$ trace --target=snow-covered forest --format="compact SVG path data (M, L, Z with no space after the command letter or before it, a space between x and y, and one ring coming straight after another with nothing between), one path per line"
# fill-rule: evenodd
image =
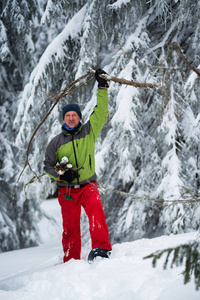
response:
M143 237L154 237L164 234L188 232L199 229L200 211L199 203L200 175L199 143L200 137L200 82L199 78L200 28L200 2L196 0L103 0L3 0L0 4L1 15L0 26L0 123L1 129L0 166L0 250L5 251L38 245L41 241L38 228L38 222L45 217L40 207L41 202L49 198L55 197L57 192L56 184L51 182L47 176L42 176L44 155L47 144L60 131L62 123L62 107L68 103L78 103L82 109L83 121L87 120L96 103L97 84L89 75L76 84L76 88L62 97L34 135L37 127L43 120L56 100L56 95L65 89L74 80L87 73L88 65L93 69L102 68L112 76L137 82L156 84L155 88L144 88L109 82L109 118L98 139L96 147L96 169L112 243L136 240ZM86 244L89 240L86 215L82 214L82 236ZM181 52L189 63L184 60Z

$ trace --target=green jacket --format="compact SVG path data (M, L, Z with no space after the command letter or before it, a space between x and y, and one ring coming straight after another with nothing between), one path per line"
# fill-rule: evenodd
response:
M88 122L80 127L74 134L71 134L62 127L62 132L51 140L46 150L44 164L44 172L48 175L53 179L57 181L59 186L66 186L67 182L60 181L57 173L55 172L54 167L57 162L61 162L62 159L65 155L68 159L68 163L72 164L72 170L77 168L75 159L74 150L75 149L77 159L78 167L84 167L79 172L79 184L84 184L90 181L96 181L95 164L95 144L99 134L107 119L108 113L108 89L98 89L97 100L97 104L94 109L94 111L91 115ZM71 185L75 185L77 183L77 179L74 179ZM72 148L74 143L74 149Z

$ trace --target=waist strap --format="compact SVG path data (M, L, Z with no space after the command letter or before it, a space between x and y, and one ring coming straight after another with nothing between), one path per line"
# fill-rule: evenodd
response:
M84 184L76 184L73 186L71 186L71 189L78 189L84 187L88 184L97 182L95 181L90 181Z

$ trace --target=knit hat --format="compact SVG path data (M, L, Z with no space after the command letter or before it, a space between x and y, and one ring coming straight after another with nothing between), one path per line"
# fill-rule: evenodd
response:
M63 119L64 121L65 114L70 111L75 111L79 116L81 120L82 118L82 114L80 110L80 106L77 104L69 104L65 106L64 106L62 110L63 110Z

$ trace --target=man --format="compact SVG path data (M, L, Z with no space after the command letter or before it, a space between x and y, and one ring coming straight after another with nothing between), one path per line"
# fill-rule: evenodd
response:
M97 256L109 258L112 248L109 239L109 234L106 222L106 219L96 182L95 165L95 143L100 132L107 119L108 112L108 83L98 75L106 73L99 68L95 73L95 77L98 82L97 104L87 123L83 125L81 122L82 116L79 105L75 104L69 104L63 107L63 116L64 124L62 127L62 132L51 140L46 150L44 165L44 172L52 178L57 181L59 187L58 198L61 209L63 224L63 229L62 242L64 254L63 261L66 262L72 259L80 259L81 253L81 235L80 228L81 206L84 208L89 220L89 227L92 245L92 249L88 257L89 263ZM58 164L63 165L63 160L68 163L66 169L55 172L59 168Z

